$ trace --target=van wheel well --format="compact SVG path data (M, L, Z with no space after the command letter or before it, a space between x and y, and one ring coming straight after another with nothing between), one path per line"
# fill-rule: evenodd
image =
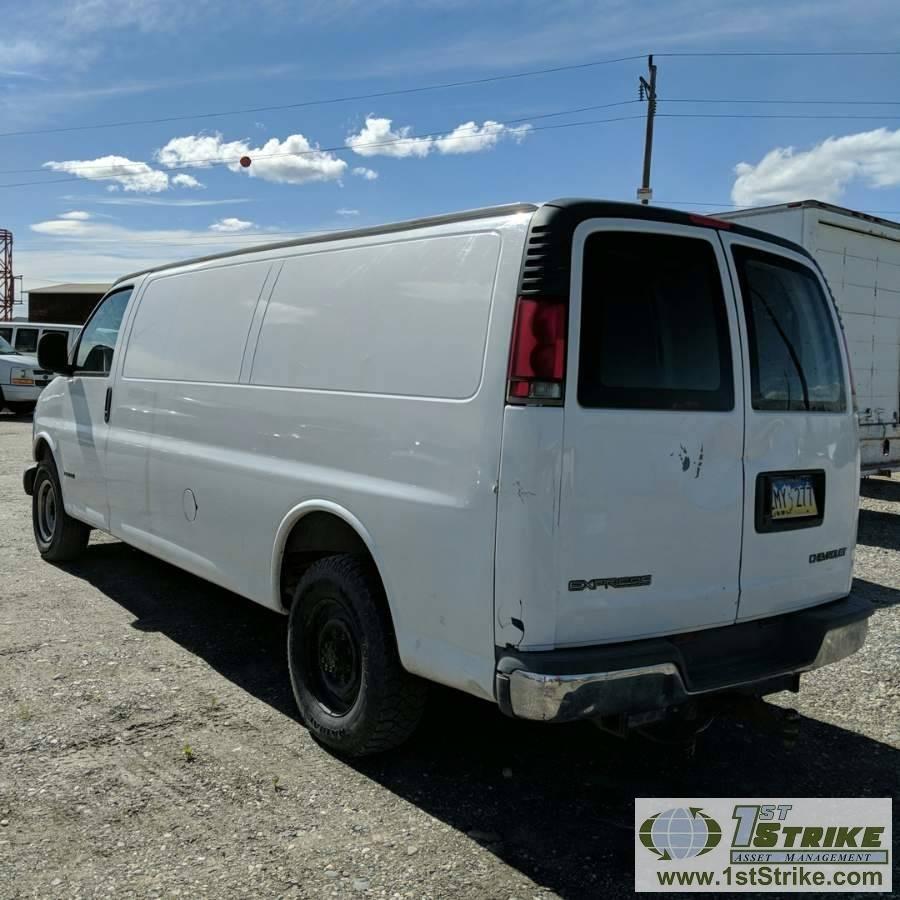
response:
M295 588L307 569L319 559L338 554L351 554L367 561L380 581L377 568L366 544L352 526L339 517L327 512L317 511L303 516L293 527L287 539L282 556L280 584L281 603L285 610L289 609Z
M34 457L36 461L42 461L52 458L52 453L49 445L47 441L43 439L40 439L35 446L34 453Z

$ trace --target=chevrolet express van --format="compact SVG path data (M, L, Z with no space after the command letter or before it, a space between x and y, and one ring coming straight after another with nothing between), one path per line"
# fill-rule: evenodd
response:
M590 718L615 729L692 719L730 698L798 688L800 674L850 655L863 644L870 605L850 594L860 478L857 427L841 323L819 270L800 246L741 226L665 209L590 200L563 200L539 205L519 204L249 248L139 272L122 278L98 304L70 355L62 338L47 335L38 347L41 365L59 374L40 397L34 420L34 463L25 474L38 550L50 562L77 557L93 528L286 615L290 679L303 720L317 739L340 753L357 756L394 747L412 733L432 680L495 703L509 716L550 722Z

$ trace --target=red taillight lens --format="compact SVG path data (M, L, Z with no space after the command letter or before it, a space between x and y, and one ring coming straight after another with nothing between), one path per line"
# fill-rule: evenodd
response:
M566 306L562 302L540 298L520 297L517 302L513 331L509 366L507 399L512 402L535 401L547 403L559 403L563 400L566 354Z
M689 214L689 219L694 223L698 225L715 228L721 230L731 230L731 222L713 217L697 214Z

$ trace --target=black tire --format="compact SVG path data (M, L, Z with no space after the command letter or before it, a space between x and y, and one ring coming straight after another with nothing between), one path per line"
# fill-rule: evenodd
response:
M31 414L34 412L36 405L35 401L24 401L22 402L9 402L5 405L16 415L24 415Z
M39 463L35 477L32 494L32 515L34 535L39 552L44 559L51 562L62 562L74 560L82 554L87 545L91 528L65 513L57 470L52 458L46 458Z
M323 558L308 568L295 590L288 625L288 661L293 692L306 727L318 741L342 756L359 757L390 750L402 744L414 731L422 715L426 693L425 682L407 673L400 663L395 636L380 581L370 562L359 557L345 554Z

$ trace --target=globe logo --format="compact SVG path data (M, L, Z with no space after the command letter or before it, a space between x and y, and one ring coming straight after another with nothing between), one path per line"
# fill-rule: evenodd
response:
M699 856L712 850L719 844L722 834L720 825L699 807L669 809L650 817L644 821L639 830L639 835L642 845L659 856L661 860L688 859Z

